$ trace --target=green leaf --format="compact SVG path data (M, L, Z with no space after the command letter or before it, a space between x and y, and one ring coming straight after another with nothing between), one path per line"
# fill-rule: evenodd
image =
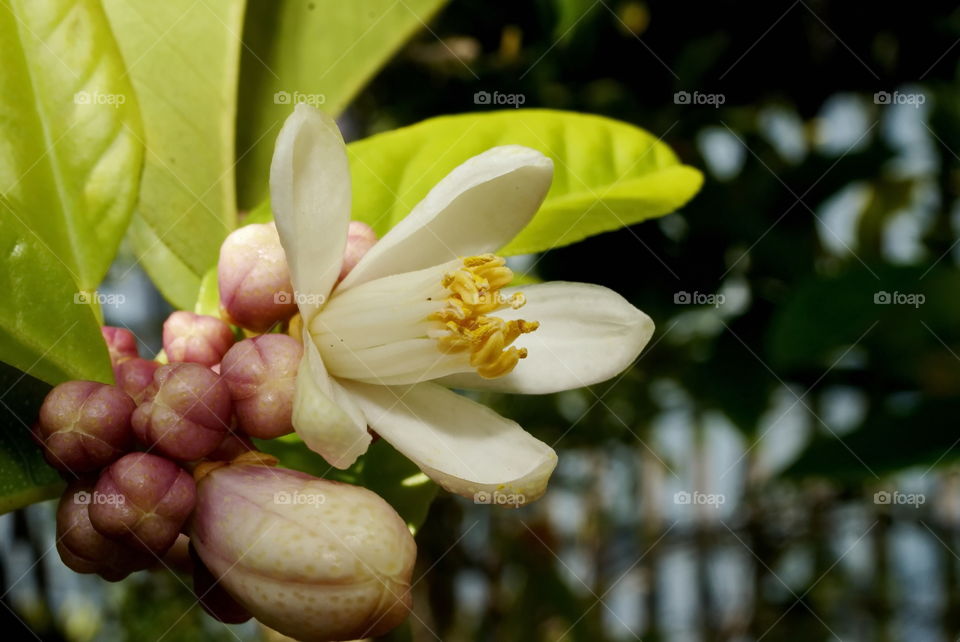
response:
M196 2L192 0L169 0L162 2L129 2L125 0L103 0L141 104L145 133L149 152L145 162L139 204L131 236L139 259L166 298L175 306L186 309L193 307L202 277L216 262L221 242L236 225L234 162L235 125L240 42L244 1Z
M441 117L348 144L353 190L352 218L368 223L382 236L406 215L450 170L475 155L497 145L518 144L537 149L555 161L553 185L535 218L501 253L509 255L539 252L580 241L584 238L670 213L685 204L699 190L703 177L697 169L680 164L670 148L642 129L603 117L547 110L518 110ZM245 222L264 222L272 219L267 202L253 210Z
M365 454L353 466L343 471L331 466L319 455L309 450L294 433L272 440L254 440L257 448L278 458L282 466L319 477L367 487L388 501L414 532L422 525L438 489L437 485L430 480L408 459L395 450L390 444L381 439L373 443Z
M114 258L135 202L143 152L137 106L107 21L98 2L60 0L42 3L21 1L0 4L0 49L4 63L0 78L0 234L0 250L5 261L0 273L0 289L6 297L0 313L0 360L53 384L71 378L112 381L108 356L96 322L99 310L94 293Z
M338 115L373 75L414 32L422 27L447 0L365 0L362 4L337 0L251 0L248 5L241 70L238 139L239 161L237 174L241 208L251 207L266 199L269 167L276 137L295 100L306 100L319 105L330 114Z
M39 449L33 442L29 434L30 425L36 420L40 406L50 386L7 365L0 363L0 390L6 391L0 396L0 514L40 501L56 497L62 490L64 485L56 471L45 463Z
M4 292L4 302L0 309L0 360L53 385L71 379L82 379L112 382L112 374L109 358L94 311L95 299L77 290L70 272L35 232L24 223L31 215L25 210L16 211L13 204L0 196L0 252L6 258L0 273L0 292Z
M220 304L218 284L218 275L217 268L213 266L204 276L201 282L197 299L193 313L219 317L220 313Z
M397 451L386 440L381 439L371 445L364 457L362 485L370 489L388 501L415 533L426 519L431 504L438 491L438 486L419 470L415 464Z
M129 221L136 195L143 150L136 102L109 28L98 2L58 0L43 3L20 1L0 4L0 46L3 62L0 90L0 192L12 205L14 211L27 214L26 222L72 274L78 288L90 291L97 287L107 271Z
M597 116L547 110L517 110L441 117L349 144L353 185L353 217L371 224L381 234L402 219L442 177L465 160L491 147L510 143L535 148L554 160L555 172L552 186L539 212L523 232L502 251L505 255L538 252L579 241L588 236L630 225L671 212L686 203L700 188L703 176L696 169L680 164L672 150L649 133L629 124Z
M874 475L881 476L914 466L922 466L923 476L934 467L948 467L954 465L959 457L955 417L960 410L960 401L955 398L931 398L919 396L905 403L872 409L860 427L850 433L841 436L820 434L811 442L798 459L783 473L789 477L820 477L850 481L875 481Z

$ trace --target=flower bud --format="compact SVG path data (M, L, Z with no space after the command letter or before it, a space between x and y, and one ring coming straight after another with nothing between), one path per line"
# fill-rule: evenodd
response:
M192 477L175 463L165 458L140 452L126 455L104 470L94 488L93 501L89 507L89 518L94 528L103 536L118 540L132 548L162 556L176 541L181 529L196 504L196 488Z
M218 280L221 306L232 322L245 328L263 333L276 323L287 320L297 311L289 269L275 225L269 223L247 225L236 230L227 237L221 247L218 265Z
M90 381L71 381L56 386L46 397L41 407L39 421L34 430L34 435L43 448L47 463L61 471L74 474L94 471L115 460L132 447L131 416L135 408L134 401L118 387Z
M399 624L410 610L410 581L416 554L416 544L402 519L383 499L365 488L319 479L299 472L237 461L228 465L207 464L208 469L198 468L198 503L192 524L191 541L201 559L232 597L264 624L288 636L305 641L356 639L381 635Z
M161 364L155 361L135 357L126 359L114 367L116 385L129 395L137 404L142 402L148 388L152 385L154 374Z
M231 418L231 406L228 388L219 376L208 368L195 363L175 363L162 366L155 371L153 385L145 392L144 400L132 415L133 432L141 442L167 457L182 461L198 460L211 452L222 442L228 431Z
M373 246L377 241L376 234L370 226L360 221L350 221L348 229L348 237L344 252L339 279L342 280L357 264L360 260Z
M107 345L111 360L114 367L123 360L139 356L136 339L133 333L129 329L109 326L102 326L101 331L102 335Z
M93 495L93 482L89 480L78 480L71 484L64 493L59 503L56 515L56 548L65 565L78 573L97 573L109 581L118 581L135 571L151 566L152 558L104 537L93 528L88 511Z
M170 362L186 362L197 363L209 367L218 363L234 341L234 335L229 325L216 317L201 315L186 311L178 311L171 314L163 324L163 342L165 354Z
M292 411L298 369L303 350L300 342L286 335L278 334L265 334L236 343L224 357L221 366L222 376L228 386L237 420L238 428L246 434L256 438L269 439L293 432Z

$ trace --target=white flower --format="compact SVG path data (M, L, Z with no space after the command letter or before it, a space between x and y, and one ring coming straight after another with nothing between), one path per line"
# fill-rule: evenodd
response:
M513 276L502 259L490 254L506 244L527 225L543 201L552 180L552 162L537 151L519 146L494 147L457 167L369 251L343 281L337 284L351 211L351 189L346 149L335 122L308 105L298 105L279 134L270 175L272 209L290 268L303 323L304 357L298 374L293 423L300 438L335 467L346 468L366 451L371 440L368 425L447 490L469 497L479 492L510 493L529 501L542 495L558 458L552 448L526 433L518 424L446 387L540 394L581 387L609 379L631 365L654 332L652 320L613 291L595 285L556 282L516 289L506 287Z

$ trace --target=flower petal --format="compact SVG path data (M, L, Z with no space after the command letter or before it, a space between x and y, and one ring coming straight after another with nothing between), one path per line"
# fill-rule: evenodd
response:
M540 327L534 332L520 336L513 345L528 348L528 356L519 362L511 373L495 379L485 379L474 373L457 374L442 378L439 382L455 388L488 390L532 394L544 394L591 385L611 378L628 368L636 359L653 334L654 324L650 318L612 290L597 285L563 282L551 282L543 284L504 290L505 297L520 289L525 295L528 303L518 310L504 310L496 314L507 320L519 318L540 322Z
M512 145L493 148L464 162L439 182L417 206L370 250L344 280L339 288L344 289L391 274L417 270L465 256L493 252L504 246L524 228L536 212L546 195L552 179L553 165L551 160L533 149Z
M556 453L547 445L524 431L517 423L502 417L488 408L435 384L423 383L410 386L380 386L346 381L343 386L353 394L371 426L377 433L420 467L423 472L447 490L468 497L475 497L477 493L501 493L521 504L542 496L557 461Z
M293 424L297 434L311 450L323 456L326 461L336 468L344 469L352 465L359 456L366 452L371 440L363 414L343 388L328 375L316 347L306 332L304 332L305 352L298 372L293 414Z
M270 173L271 206L290 270L301 313L305 321L309 321L322 304L338 278L349 225L351 197L349 168L344 144L336 123L328 116L307 104L298 104L283 126L277 140Z

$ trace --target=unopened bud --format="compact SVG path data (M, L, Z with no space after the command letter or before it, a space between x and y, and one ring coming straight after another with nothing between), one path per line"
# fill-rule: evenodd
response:
M344 252L339 279L345 278L350 271L355 267L360 260L374 245L377 241L376 235L372 228L365 223L358 221L351 221L348 228L348 237Z
M232 597L264 624L294 639L309 641L356 639L381 635L399 624L410 610L410 583L417 547L406 525L389 504L365 488L320 479L294 471L238 462L210 470L198 482L198 503L192 523L191 542L201 559Z
M229 235L221 246L218 267L218 280L221 306L233 322L242 327L259 332L265 331L275 324L289 319L297 310L288 264L275 225L270 223L247 225L236 230Z
M144 396L144 400L133 414L132 423L134 432L140 441L165 456L182 461L191 461L199 459L216 449L228 432L231 415L231 406L228 388L219 376L208 368L194 363L174 363L159 367L154 374L154 382Z
M148 388L152 385L154 374L161 364L155 361L136 357L123 360L114 368L116 385L129 395L137 404L141 403Z
M119 581L134 571L145 569L151 565L153 558L105 537L95 530L91 523L88 510L93 499L93 482L89 480L73 482L64 493L59 503L56 515L56 548L65 565L78 573L97 573L109 581Z
M101 331L102 335L107 345L111 360L114 367L123 360L139 356L136 338L134 334L128 329L109 326L102 326Z
M250 436L263 439L269 439L293 432L292 413L298 368L302 355L302 343L288 336L280 334L265 334L236 343L225 356L221 364L222 376L229 388L239 429Z
M161 556L174 544L182 527L196 504L196 488L192 477L175 463L165 458L145 453L129 453L103 471L94 488L94 501L90 503L89 516L92 525L103 536L118 540L133 548Z
M171 314L163 325L163 336L164 352L170 362L187 362L196 363L209 367L218 363L234 341L234 335L229 325L216 317L196 314L186 311L178 311Z
M34 429L34 435L43 448L47 463L61 471L74 474L95 471L123 455L132 445L131 416L135 409L134 401L118 387L90 381L71 381L58 385L49 392L41 406L39 420Z

